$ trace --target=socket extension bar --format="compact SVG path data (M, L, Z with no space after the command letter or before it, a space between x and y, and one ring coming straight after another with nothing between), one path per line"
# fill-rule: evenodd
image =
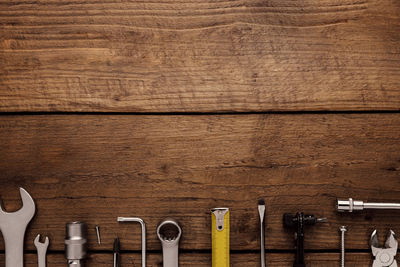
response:
M347 200L342 200L338 199L336 205L337 211L342 212L346 212L361 211L365 209L399 209L400 211L400 203L366 203L362 201L356 200L352 200L354 199L350 198Z

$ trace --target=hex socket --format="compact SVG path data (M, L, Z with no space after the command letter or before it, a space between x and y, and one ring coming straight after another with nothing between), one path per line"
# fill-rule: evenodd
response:
M66 228L65 251L65 256L67 260L69 267L84 267L84 259L86 258L87 252L86 226L86 224L82 222L72 222L66 224Z

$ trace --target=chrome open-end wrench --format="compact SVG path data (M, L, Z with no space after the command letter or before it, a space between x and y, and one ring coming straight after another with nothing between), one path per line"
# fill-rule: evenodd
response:
M21 209L15 212L9 213L0 208L0 229L3 235L5 246L6 262L5 267L23 267L23 251L24 239L26 228L29 223L33 217L35 213L35 204L32 198L27 191L20 187L20 193L23 205Z
M157 228L157 235L160 240L162 245L163 255L163 267L179 267L179 258L178 260L179 252L179 242L182 232L181 228L175 220L171 219L167 219L162 221Z
M49 238L47 237L45 238L45 242L43 243L40 242L40 234L38 234L34 241L34 244L37 249L38 257L38 267L46 267L46 254L49 243Z

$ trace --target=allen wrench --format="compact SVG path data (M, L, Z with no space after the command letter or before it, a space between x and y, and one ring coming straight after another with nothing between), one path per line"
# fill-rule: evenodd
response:
M141 218L135 217L118 217L117 220L119 222L136 222L140 223L141 227L142 235L142 267L146 267L146 227L145 223Z

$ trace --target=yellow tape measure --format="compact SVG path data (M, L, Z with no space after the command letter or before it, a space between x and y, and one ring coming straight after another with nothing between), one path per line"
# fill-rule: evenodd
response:
M212 216L212 267L229 267L230 265L229 260L230 256L229 255L230 251L229 242L230 244L229 237L229 208L215 208L211 210Z

